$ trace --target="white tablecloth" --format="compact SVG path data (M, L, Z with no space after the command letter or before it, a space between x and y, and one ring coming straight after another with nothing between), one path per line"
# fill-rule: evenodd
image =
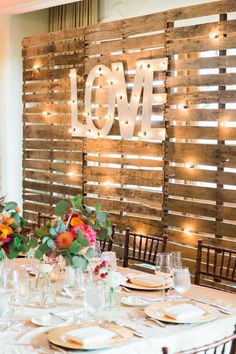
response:
M158 327L152 328L144 328L148 338L140 338L134 337L134 339L125 345L109 349L96 351L97 354L122 354L126 353L133 354L161 354L161 348L167 345L170 354L174 353L178 351L210 343L233 333L236 322L236 295L193 285L187 295L187 296L201 298L216 303L227 306L232 305L233 315L228 315L218 312L218 318L214 321L202 324L184 324L178 325L174 324L170 324L165 328ZM41 353L45 354L50 353L59 353L61 351L48 347L46 334L41 334L48 332L49 328L43 327L36 327L30 323L30 318L39 314L46 313L50 311L61 312L68 308L72 311L77 310L82 306L82 300L78 300L77 304L72 304L72 300L60 297L58 300L58 306L52 309L43 309L26 307L21 309L17 308L14 317L22 319L25 319L23 331L20 331L16 326L5 331L1 331L0 342L0 354L31 353ZM110 317L128 318L127 311L133 313L134 318L143 317L144 313L140 309L127 307L123 307L119 310L114 310L115 312L108 311ZM149 292L147 296L157 296L157 292ZM122 291L123 296L130 294Z

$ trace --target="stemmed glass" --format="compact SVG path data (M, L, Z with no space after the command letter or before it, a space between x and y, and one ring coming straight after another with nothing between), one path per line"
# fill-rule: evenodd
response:
M190 275L189 268L185 267L181 268L177 268L173 269L173 283L175 291L179 293L182 300L183 298L184 300L183 294L190 289L191 284L191 280Z
M163 300L166 298L166 294L165 289L167 286L170 280L170 277L172 273L172 254L170 253L158 253L156 258L156 262L155 273L159 278L162 282L163 290L162 296Z

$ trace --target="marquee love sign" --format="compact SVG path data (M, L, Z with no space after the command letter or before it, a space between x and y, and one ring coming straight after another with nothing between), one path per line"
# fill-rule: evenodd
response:
M136 67L132 91L130 96L130 100L128 101L124 67L122 62L112 63L111 69L104 65L96 65L90 72L87 78L85 86L85 110L84 114L86 118L85 124L79 122L77 109L78 105L77 96L77 78L76 69L71 69L70 73L71 91L71 118L72 136L77 137L89 137L93 138L104 137L108 135L114 122L115 116L115 108L117 107L118 116L119 121L120 135L122 139L129 139L133 137L136 119L140 103L142 103L141 124L141 128L140 135L149 139L163 139L163 129L155 128L151 127L152 105L161 105L165 103L167 97L166 93L153 93L153 88L154 72L159 71L167 71L168 58L160 58L158 59L144 60L136 62ZM106 83L104 87L108 89L107 113L105 117L105 123L100 130L94 123L94 118L91 110L92 104L92 91L97 88L92 85L97 77L103 77Z

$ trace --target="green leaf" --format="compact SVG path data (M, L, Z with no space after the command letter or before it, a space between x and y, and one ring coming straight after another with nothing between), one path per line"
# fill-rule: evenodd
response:
M56 237L59 232L57 232L56 228L52 227L50 229L50 235L51 235L55 237Z
M85 255L88 260L89 260L94 257L96 256L96 250L94 248L90 248L86 251Z
M63 201L58 202L55 208L55 215L62 217L65 215L69 207L69 203L67 201L61 200Z
M96 203L95 206L95 208L96 214L100 214L101 212L101 204L100 203Z
M37 239L33 238L35 237L30 237L29 242L29 244L30 248L34 248L33 249L37 247L38 246L38 242Z
M17 234L13 234L13 238L14 236L13 240L13 244L15 249L19 249L20 248L21 240L20 242L20 237L18 236L15 235Z
M37 227L35 229L35 234L40 238L42 238L46 236L45 230L41 228Z
M76 239L71 245L69 249L71 253L77 254L81 251L82 247L81 246Z
M74 197L70 199L70 201L72 205L73 209L80 209L82 205L83 197L83 195L79 194Z
M17 207L17 203L13 201L11 201L7 203L4 208L5 211L9 211L15 209Z
M76 235L79 239L79 237L83 237L83 234L81 230L77 230L76 233Z
M50 238L47 242L47 246L51 249L52 249L52 250L56 248L55 242L51 239Z
M82 256L76 256L72 257L71 263L72 267L76 268L80 268L80 269L84 270L86 269L88 265L88 261Z
M39 260L42 260L43 258L44 253L40 251L42 250L38 249L37 249L35 253L35 258Z

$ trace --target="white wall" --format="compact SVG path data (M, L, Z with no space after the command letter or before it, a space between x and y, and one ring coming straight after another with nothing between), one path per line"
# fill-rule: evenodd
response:
M21 46L22 39L26 36L30 36L36 34L44 33L48 31L48 11L44 10L22 15L11 16L7 15L0 15L0 107L0 132L1 184L0 195L7 194L7 200L11 199L21 203L22 187L22 95L22 69Z
M105 22L126 18L139 16L151 13L159 12L167 10L172 8L176 8L184 6L188 6L215 1L216 0L169 0L171 1L163 0L100 0L99 5L100 21Z

